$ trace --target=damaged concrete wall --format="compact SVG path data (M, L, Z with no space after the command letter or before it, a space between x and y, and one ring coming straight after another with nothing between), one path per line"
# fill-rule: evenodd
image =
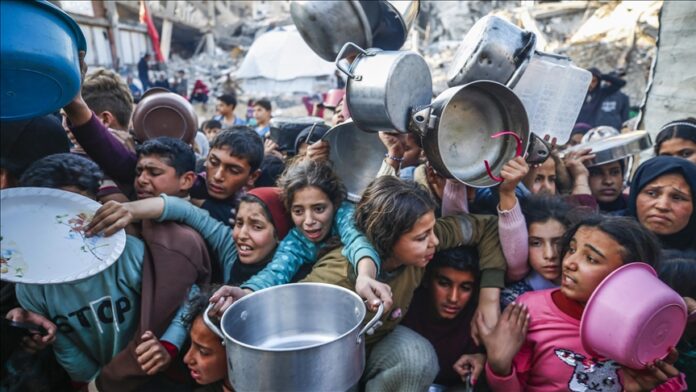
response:
M664 124L671 121L688 117L696 117L696 22L696 2L688 1L684 2L674 1L667 1L664 6L660 18L660 28L656 59L642 112L640 129L648 130L654 138Z

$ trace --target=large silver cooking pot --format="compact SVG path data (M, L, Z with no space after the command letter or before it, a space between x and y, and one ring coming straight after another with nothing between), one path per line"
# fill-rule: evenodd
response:
M377 49L365 50L350 41L342 49L336 59L336 67L348 76L346 97L350 113L355 123L360 129L372 131L399 132L403 133L408 132L409 114L411 108L428 104L432 97L432 81L429 68L424 59L416 53L408 51L384 51ZM344 58L351 51L357 51L357 55L350 65Z
M533 54L536 42L536 37L533 33L523 30L511 23L497 16L489 15L478 20L465 36L456 53L453 61L447 73L448 84L451 88L478 80L491 80L505 84L512 88L520 77Z
M330 129L323 137L330 145L330 159L333 163L334 170L346 187L348 200L355 202L359 201L364 190L370 182L374 180L380 168L387 150L379 138L378 133L361 131L351 119Z
M237 301L224 312L220 329L208 319L208 308L203 315L206 325L223 339L227 355L229 377L235 391L345 391L357 384L365 367L365 346L363 335L377 323L383 311L382 305L373 319L362 328L360 328L366 313L365 305L359 296L350 290L333 285L318 283L299 283L277 286L255 292Z
M290 8L292 19L300 34L309 47L324 60L333 61L342 47L347 42L354 42L363 47L372 47L372 27L378 24L380 8L377 2L350 0L342 1L292 1Z
M423 147L429 162L437 172L473 187L490 187L500 182L498 176L504 164L517 155L521 155L526 150L530 138L529 125L525 109L519 98L503 84L491 81L478 81L461 86L449 88L439 95L429 106L414 110L412 117L411 129L422 137ZM499 134L505 131L515 133L516 137L504 137L509 133Z

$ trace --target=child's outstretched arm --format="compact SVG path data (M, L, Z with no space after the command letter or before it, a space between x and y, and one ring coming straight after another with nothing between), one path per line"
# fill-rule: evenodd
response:
M342 253L344 257L346 257L353 267L356 274L358 265L361 261L369 259L375 264L377 274L379 274L379 270L381 266L381 261L377 252L372 245L367 239L355 226L353 215L354 213L354 206L348 202L344 201L337 210L335 214L333 223L336 227L340 238L344 246Z
M302 264L315 262L317 257L317 249L316 245L308 240L301 234L297 228L292 228L276 249L273 259L259 272L241 285L240 288L256 291L265 288L283 284L289 283L300 268Z
M136 154L126 148L101 122L92 112L83 99L79 91L71 102L63 108L70 122L71 132L85 151L104 171L111 178L124 183L132 183L134 178L137 159ZM80 52L80 62L83 81L88 67L84 62L84 52Z
M498 229L501 244L508 266L506 276L509 281L517 281L522 279L529 273L528 254L528 233L524 216L521 211L520 204L515 192L516 187L529 171L529 168L523 157L516 157L506 163L501 170L501 176L504 180L499 186L500 202L497 209L499 218Z
M223 267L224 279L228 282L231 271L231 266L237 259L237 251L234 243L231 239L231 228L210 216L207 212L178 197L174 197L162 194L158 197L149 198L127 203L108 202L99 209L87 227L87 236L102 232L108 236L123 228L135 220L155 219L159 221L176 221L186 224L198 232L210 247Z

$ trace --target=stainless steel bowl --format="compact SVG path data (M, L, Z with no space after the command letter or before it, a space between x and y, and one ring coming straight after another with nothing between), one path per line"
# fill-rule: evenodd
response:
M587 148L591 148L596 157L585 163L589 167L601 165L629 157L642 151L650 149L653 144L647 131L634 131L627 133L618 135L594 140L587 143L580 144L567 149L561 154L561 158L573 151L581 150Z
M355 202L359 201L363 191L371 181L375 179L387 151L379 138L378 133L362 131L350 120L331 128L322 138L330 143L330 159L333 163L334 170L347 188L349 200Z

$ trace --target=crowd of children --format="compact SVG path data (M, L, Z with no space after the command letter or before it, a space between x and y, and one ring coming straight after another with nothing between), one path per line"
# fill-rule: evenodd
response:
M632 175L624 159L592 166L593 151L580 149L561 158L557 146L545 163L529 166L521 156L508 161L501 171L502 183L489 189L472 189L441 175L429 165L416 135L379 134L387 152L379 172L355 205L347 200L347 191L329 159L330 146L320 138L328 127L307 126L286 145L274 138L270 100L254 101L254 126L235 115L236 97L227 93L218 97L217 116L201 124L208 146L165 137L134 141L129 131L134 102L127 84L115 73L100 69L85 76L81 93L62 109L62 118L52 115L2 125L0 187L47 187L80 194L103 204L85 228L86 236L127 231L126 247L116 262L104 271L75 282L44 285L2 282L1 310L8 319L36 324L45 329L12 342L3 339L3 390L200 391L231 391L236 380L230 379L223 342L202 321L206 306L213 305L209 316L215 321L238 299L268 287L296 282L323 282L353 290L367 301L369 320L382 302L386 310L375 333L367 337L366 368L355 388L368 391L481 390L504 391L679 391L696 384L696 322L689 323L677 347L644 369L634 369L588 353L579 340L579 326L585 304L603 279L625 263L646 263L657 270L661 279L684 297L692 315L696 308L696 118L668 122L657 135L654 157L642 163ZM341 124L349 115L344 98L324 107L334 113L329 125Z

